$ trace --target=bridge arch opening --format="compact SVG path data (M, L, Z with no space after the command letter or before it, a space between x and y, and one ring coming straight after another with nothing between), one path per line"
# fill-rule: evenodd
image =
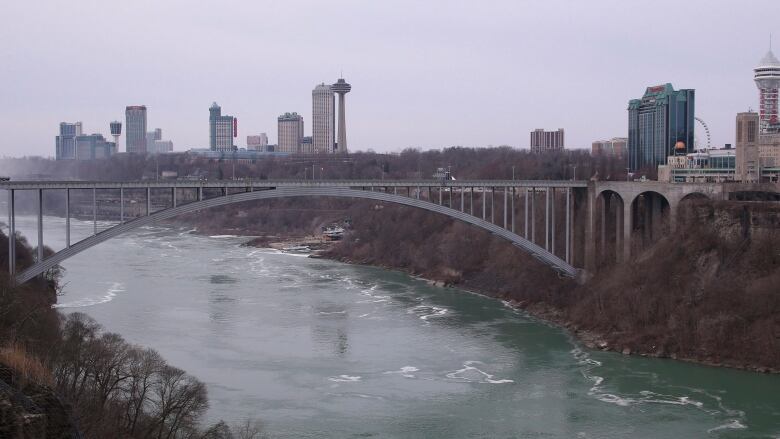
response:
M710 205L711 200L710 196L700 192L694 192L688 194L681 198L677 205L675 215L676 213L678 227L695 222L701 214L709 215L713 212L711 206L705 211L701 210L706 206Z
M596 224L596 235L595 247L597 258L597 266L610 265L615 262L619 262L622 258L624 207L624 201L620 194L612 190L603 190L597 195L596 202L596 208L598 213L595 218Z
M647 248L671 231L671 210L669 200L658 192L652 191L646 191L637 195L631 202L630 229L632 237L629 252L637 251L641 249Z

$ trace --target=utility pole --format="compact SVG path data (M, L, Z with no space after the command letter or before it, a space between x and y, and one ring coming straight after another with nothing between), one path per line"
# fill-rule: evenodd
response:
M514 182L515 178L515 167L513 164L512 169L512 179Z

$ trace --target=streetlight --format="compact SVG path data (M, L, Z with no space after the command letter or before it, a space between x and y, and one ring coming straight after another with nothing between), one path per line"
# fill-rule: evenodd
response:
M513 164L512 169L512 179L514 182L515 178L515 167Z

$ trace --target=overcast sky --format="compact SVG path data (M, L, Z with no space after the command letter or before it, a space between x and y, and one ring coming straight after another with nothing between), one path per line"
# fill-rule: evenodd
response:
M163 128L163 138L173 140L175 151L208 146L208 106L217 100L224 113L238 117L238 145L244 147L247 135L267 132L272 143L277 142L276 116L292 110L304 115L306 135L311 135L311 89L320 82L334 83L341 71L354 88L346 97L349 148L396 152L406 147L484 146L505 144L527 148L530 130L565 128L567 148L589 148L593 140L627 135L627 100L640 97L647 86L671 81L675 88L696 88L696 114L709 124L713 146L733 142L735 113L757 107L757 93L751 71L767 51L769 34L773 32L780 53L780 0L740 1L579 1L419 1L193 1L87 1L5 1L0 8L0 155L54 155L54 139L61 121L83 121L85 131L109 135L108 124L112 119L124 120L124 106L144 103L148 109L148 128Z

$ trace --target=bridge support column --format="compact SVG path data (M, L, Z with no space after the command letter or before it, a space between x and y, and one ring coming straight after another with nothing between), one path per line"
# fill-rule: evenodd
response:
M595 268L596 247L595 242L595 226L596 206L595 187L593 183L589 183L586 195L586 215L587 215L585 227L585 266L586 270L593 272Z
M473 217L474 213L473 199L474 193L474 187L471 187L470 192L470 213Z
M625 205L618 202L618 196L613 194L612 198L615 206L615 257L617 262L622 262L624 259L624 257L621 245L623 226Z
M201 186L202 187L198 187L198 201L203 201L203 187Z
M37 258L37 262L42 262L44 257L44 253L43 251L44 247L43 236L43 189L38 189L37 210L37 231L38 235Z
M495 188L491 186L491 193L490 191L491 197L491 201L490 205L491 209L491 213L490 217L491 219L491 223L495 224L494 208Z
M528 240L529 234L529 192L528 188L525 188L525 192L524 215L524 238Z
M628 202L624 197L622 231L623 235L622 242L623 246L622 257L622 261L628 261L631 256L631 243L633 223L632 225L633 209L630 199Z
M532 188L531 201L531 241L535 243L535 207L536 191L536 187Z
M70 248L70 189L65 189L65 217L66 221L65 232L65 244L66 248Z
M504 196L503 215L504 229L508 229L508 217L507 213L508 201L508 188L505 187L503 188Z
M565 222L565 259L567 263L571 264L571 253L570 249L571 237L571 223L570 219L571 215L571 189L569 186L566 190L566 199Z
M147 187L146 196L146 212L147 216L151 214L151 192L150 187Z
M550 205L551 219L550 217L551 227L551 253L555 255L555 235L556 231L555 216L555 199L556 193L555 188L550 188L551 192Z
M669 206L669 228L671 233L675 233L677 226L678 204L679 203L670 201Z
M483 186L482 191L482 219L486 221L486 202L487 190Z
M442 190L444 189L440 187L439 189L438 187L438 191L439 205L443 205L443 195Z
M546 186L545 191L545 248L548 252L550 249L549 243L550 233L550 188Z
M120 188L120 222L124 223L124 192L123 188Z
M451 187L448 188L449 198L449 203L448 207L451 208L453 208L453 188Z
M599 259L603 260L606 252L606 235L607 231L606 222L607 216L606 214L609 208L608 199L606 195L602 195L596 199L598 209L598 199L601 198L602 204L600 210L600 248L598 251L600 255Z
M176 187L174 187L170 190L172 190L172 205L174 208L177 207L177 200Z
M515 233L515 196L516 194L515 187L512 187L511 194L511 229L512 233Z
M96 187L93 187L92 195L93 195L93 225L93 234L97 234L96 211L97 211L96 206L97 206L96 197Z
M15 249L15 216L14 189L8 189L8 226L9 228L8 241L9 279L10 283L14 283L15 267L16 258Z
M465 188L460 188L460 193L461 197L460 202L460 210L461 212L465 212L464 201L465 196L464 195Z

